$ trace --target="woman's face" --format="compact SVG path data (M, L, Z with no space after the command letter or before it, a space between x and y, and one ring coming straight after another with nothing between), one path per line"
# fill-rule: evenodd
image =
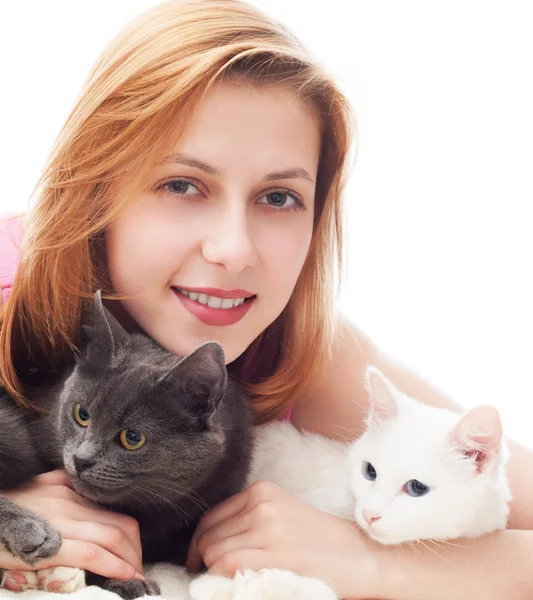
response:
M237 358L265 328L276 319L288 302L307 255L312 235L315 186L319 156L320 136L318 122L291 92L283 88L261 88L229 82L220 84L209 92L186 133L168 158L152 174L144 190L109 228L106 235L110 277L116 293L135 297L121 302L127 312L144 331L170 352L184 356L205 341L216 340L224 347L227 364Z

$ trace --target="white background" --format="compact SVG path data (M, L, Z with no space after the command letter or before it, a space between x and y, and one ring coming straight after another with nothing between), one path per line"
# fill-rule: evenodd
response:
M256 4L293 29L315 56L333 72L355 107L359 125L359 155L347 193L350 258L341 303L344 311L379 344L465 405L491 403L500 408L507 433L533 446L532 422L533 404L533 310L531 208L533 197L533 20L529 2L453 0L447 2L331 0L314 4L304 0L254 0ZM2 143L0 208L24 209L50 148L93 63L108 41L130 18L158 2L151 0L93 0L89 3L66 0L33 0L2 7L0 42Z

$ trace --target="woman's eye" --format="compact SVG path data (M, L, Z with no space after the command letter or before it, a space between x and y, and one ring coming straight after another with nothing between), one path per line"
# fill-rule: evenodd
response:
M200 194L199 189L190 182L186 180L173 180L164 184L162 187L166 189L172 193L178 195L193 195Z
M422 496L426 494L430 491L430 488L426 485L415 479L412 479L405 484L405 490L410 496L414 497L418 497Z
M280 191L275 191L267 194L259 198L258 201L259 204L264 204L279 208L288 208L303 207L303 203L293 195L288 192Z
M74 406L74 417L78 424L82 426L87 427L90 423L90 417L87 411L79 403Z
M120 433L120 440L122 445L128 450L135 450L141 448L146 442L146 438L145 434L136 431L130 430L122 430Z
M371 463L365 461L362 466L363 476L364 474L365 478L371 481L375 481L377 477L377 473L375 469Z

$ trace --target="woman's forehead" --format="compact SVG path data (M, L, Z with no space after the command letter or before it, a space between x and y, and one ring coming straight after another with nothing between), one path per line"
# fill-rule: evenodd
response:
M186 130L169 155L169 163L178 156L200 161L220 174L226 169L237 166L271 172L288 168L306 170L314 180L318 164L320 141L320 129L318 120L304 103L287 87L273 88L223 82L216 85L207 93Z

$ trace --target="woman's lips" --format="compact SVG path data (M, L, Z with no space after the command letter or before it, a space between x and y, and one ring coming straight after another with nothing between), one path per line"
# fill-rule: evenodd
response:
M241 304L232 308L214 308L191 299L173 287L172 290L174 294L188 311L199 320L205 324L213 326L225 326L234 324L241 320L248 312L255 301L256 296L249 297ZM230 298L242 298L246 295L237 295L235 296L230 296ZM190 288L182 288L188 292ZM243 290L235 290L240 294ZM206 293L205 291L197 292L198 293ZM202 288L202 290L207 290L209 288Z

